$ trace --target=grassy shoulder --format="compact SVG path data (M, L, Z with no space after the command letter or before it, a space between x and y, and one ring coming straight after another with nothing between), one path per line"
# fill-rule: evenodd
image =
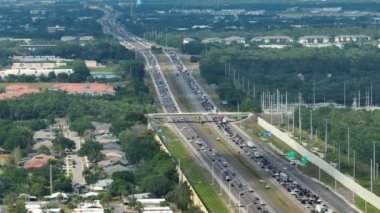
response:
M229 211L221 198L218 194L216 188L212 187L211 182L211 178L208 172L203 168L194 162L194 158L190 154L175 135L166 127L162 127L162 131L164 135L168 138L168 142L167 147L176 161L180 160L181 164L181 169L185 172L188 179L193 187L196 191L207 208L210 212L227 213Z

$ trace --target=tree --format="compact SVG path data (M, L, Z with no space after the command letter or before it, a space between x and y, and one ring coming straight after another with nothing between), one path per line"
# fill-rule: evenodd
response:
M100 152L103 148L103 146L101 143L94 141L89 140L82 144L81 148L78 153L78 154L83 157L86 155L90 162L97 162L103 159L104 156L105 155Z
M180 183L175 186L173 190L168 193L167 197L169 201L175 203L178 208L182 210L186 210L191 204L190 200L191 192L188 186L189 185L183 184L185 183Z
M44 145L43 145L39 147L37 151L38 154L43 154L50 155L50 151L49 148L48 148Z
M74 150L76 146L75 147L75 142L70 139L64 137L60 132L53 141L53 149L57 152L61 154L63 154L64 153L66 149L70 151Z
M30 148L31 144L32 146L33 138L33 134L31 130L29 128L21 126L17 126L13 128L12 128L9 133L9 136L5 141L4 145L6 149L10 151L16 148L16 147L20 147L21 149Z
M141 180L141 186L143 190L147 192L151 192L157 196L159 197L163 196L170 190L171 186L169 179L162 175L151 175L146 177Z
M7 204L7 213L27 213L27 209L25 207L25 203L24 201L17 198L17 194L13 193L11 193L7 195L5 199L5 203Z
M159 149L159 146L154 141L154 137L152 132L145 130L141 130L137 131L125 131L121 133L119 137L122 144L126 153L126 156L130 162L134 164L139 162L141 160L146 160L146 161L150 160Z

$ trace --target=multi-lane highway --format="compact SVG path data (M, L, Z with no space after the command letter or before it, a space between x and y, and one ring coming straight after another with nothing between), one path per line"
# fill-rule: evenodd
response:
M198 159L211 172L213 181L219 183L221 190L225 191L229 198L229 205L232 207L237 207L239 211L248 212L276 212L273 208L269 206L259 193L257 193L253 185L246 184L250 182L239 175L229 164L211 145L206 143L210 140L205 138L204 134L196 130L192 125L185 122L180 118L173 126L181 135L186 142L185 144L189 149L193 151ZM115 15L108 14L99 21L104 25L105 33L109 33L115 36L128 48L133 48L138 50L144 58L146 62L148 71L153 81L155 89L164 112L180 112L178 105L162 73L155 57L150 51L146 49L146 44L127 33L119 27L117 27L114 19Z
M227 122L221 116L212 118L215 123L210 126L224 138L224 141L229 141L228 145L241 153L254 169L271 181L271 185L266 186L279 188L281 193L287 194L285 200L293 203L294 212L308 211L318 204L324 204L339 212L357 212L337 195L303 174L270 150L261 143L256 143L247 135L234 125ZM257 190L250 179L238 169L231 166L237 162L230 163L231 158L219 151L216 140L211 140L198 126L187 123L181 117L173 126L187 142L185 144L209 170L213 174L214 180L221 184L221 188L231 197L232 203L245 208L239 208L239 210L250 212L270 212L281 211L262 190ZM165 112L180 112L180 109L170 89L155 57L149 49L151 44L127 32L116 24L117 14L107 13L100 21L106 34L111 34L120 40L120 42L128 48L137 50L142 54L146 61L149 73L152 79L162 107ZM167 51L166 53L179 75L178 82L195 111L218 112L216 106L192 76L191 72L187 70L178 56L174 51ZM251 142L255 145L247 146L247 141Z
M253 142L253 140L235 125L231 123L216 122L216 129L221 132L234 148L242 153L245 158L253 164L257 168L265 171L268 175L273 177L273 181L278 183L296 199L307 208L311 209L318 204L327 204L327 206L339 212L358 212L349 206L343 199L333 192L329 191L327 188L301 173L299 170L294 167L289 165L289 163L274 153L267 147L260 143L254 143L254 147L248 147L246 142L250 141ZM166 53L174 65L177 72L180 72L183 79L183 81L176 81L179 83L185 84L184 92L190 94L186 96L191 100L189 102L193 104L193 108L199 111L201 110L210 111L219 111L216 106L193 77L190 71L186 69L184 65L178 56L175 51L167 51ZM262 160L252 159L252 148L262 155ZM214 118L215 122L221 119L219 118Z

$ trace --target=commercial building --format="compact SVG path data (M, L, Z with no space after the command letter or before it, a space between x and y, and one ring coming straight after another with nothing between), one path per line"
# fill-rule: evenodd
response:
M330 37L321 35L316 35L314 36L303 36L298 39L298 43L303 44L325 44L330 43Z
M365 35L338 35L340 36L336 36L334 40L337 43L354 42L364 42L369 41L372 39L369 36Z
M61 31L65 31L65 27L57 25L52 27L47 27L47 31L50 33L60 32Z
M115 95L115 91L113 87L109 85L105 84L97 83L60 83L62 84L57 84L53 85L53 91L58 91L67 92L68 94L89 95L94 95L92 96L98 95L102 96L103 95Z
M17 98L21 96L27 94L39 93L41 91L38 89L33 89L28 87L28 85L22 84L13 84L15 85L10 85L5 88L5 93L0 93L0 100Z
M260 37L255 37L251 39L251 41L256 42L262 42L267 44L274 43L290 43L294 42L294 39L288 36L258 36Z

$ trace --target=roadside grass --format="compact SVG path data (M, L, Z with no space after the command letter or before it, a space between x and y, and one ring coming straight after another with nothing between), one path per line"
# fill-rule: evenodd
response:
M168 139L168 144L166 145L170 152L177 162L180 160L181 169L186 173L186 176L197 193L210 212L228 213L229 211L225 204L219 195L216 188L212 187L211 182L211 176L205 169L194 162L195 160L181 143L177 137L166 127L161 127L162 132Z

